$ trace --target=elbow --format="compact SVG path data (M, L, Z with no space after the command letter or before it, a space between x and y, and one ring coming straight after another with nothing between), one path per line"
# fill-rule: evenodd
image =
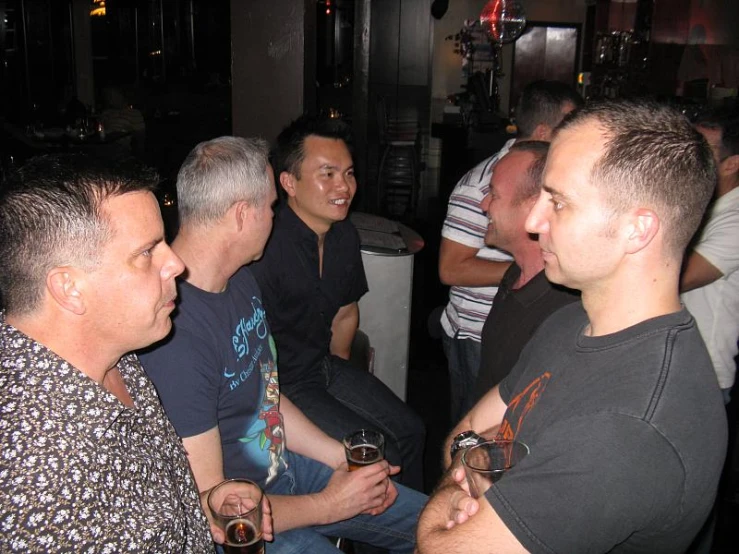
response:
M450 267L446 264L440 263L438 268L439 278L442 284L449 286L454 286L454 273Z

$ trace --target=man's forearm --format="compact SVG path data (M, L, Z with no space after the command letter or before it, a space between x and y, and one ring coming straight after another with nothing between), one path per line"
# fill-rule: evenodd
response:
M481 258L470 258L455 265L443 266L440 265L439 270L440 279L445 285L452 286L479 287L490 286L498 286L511 264L509 261L500 261L488 260Z
M280 398L280 410L285 428L286 444L290 451L294 452L318 461L334 469L340 465L345 459L343 445L326 434L304 415L302 411L281 393Z
M421 513L417 528L417 554L450 554L470 552L470 544L460 544L455 538L456 533L452 534L448 527L453 496L457 494L467 494L447 475L444 475L442 482L431 497Z
M479 249L467 246L450 239L443 237L441 242L438 267L440 280L446 285L453 286L470 286L475 287L499 285L505 273L510 265L510 261L495 261L477 257Z
M349 359L351 352L351 347L358 328L359 320L358 304L355 302L341 308L335 317L331 327L332 335L329 349L332 354L347 360Z
M333 522L319 494L309 495L268 495L272 507L274 531L278 533L297 528L328 524Z

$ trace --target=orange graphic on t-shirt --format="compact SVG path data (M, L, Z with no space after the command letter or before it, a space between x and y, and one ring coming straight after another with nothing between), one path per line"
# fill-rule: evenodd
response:
M527 415L534 407L545 390L551 376L551 372L546 372L535 379L520 393L513 398L509 402L507 410L497 436L499 438L513 441L520 430Z

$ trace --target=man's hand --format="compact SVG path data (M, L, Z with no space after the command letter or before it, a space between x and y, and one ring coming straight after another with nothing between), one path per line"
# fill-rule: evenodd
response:
M214 519L211 511L208 505L207 500L210 490L200 493L201 503L210 526L210 531L214 542L222 545L225 541L225 533L217 524ZM270 502L265 494L262 498L262 529L263 539L267 541L274 541L273 522Z
M478 501L470 496L469 487L463 467L454 467L451 472L451 476L454 484L458 485L458 490L452 491L450 496L449 513L446 529L450 529L456 525L462 524L477 513L479 509L479 505Z
M395 500L397 496L397 491L390 481L389 476L399 472L399 468L390 465L384 460L349 473L346 462L337 468L325 488L320 494L326 506L330 522L344 521L362 513L377 515L385 511Z
M364 513L371 515L379 515L389 508L396 501L398 494L398 492L392 480L388 479L385 500L381 506L365 512ZM395 475L400 472L400 467L389 465L389 476Z

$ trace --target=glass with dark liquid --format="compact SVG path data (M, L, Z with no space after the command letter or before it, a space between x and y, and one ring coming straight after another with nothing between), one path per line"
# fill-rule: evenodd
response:
M223 549L226 554L264 554L264 542L262 536L262 498L263 494L260 487L255 483L246 479L231 479L222 482L211 490L208 496L208 505L213 515L216 524L224 530L225 538Z
M377 462L384 459L384 436L379 432L365 429L361 429L344 437L343 442L349 471L354 471L363 467Z
M229 522L226 528L226 539L223 546L225 554L264 554L264 542L261 535L250 521L245 519L236 519Z

